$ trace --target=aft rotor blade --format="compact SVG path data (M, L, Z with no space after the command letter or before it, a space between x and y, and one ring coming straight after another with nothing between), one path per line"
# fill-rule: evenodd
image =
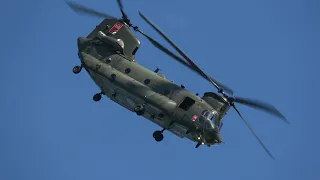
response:
M187 62L186 62L180 57L169 50L159 43L149 36L144 33L140 30L137 31L139 32L144 36L156 47L161 50L165 53L171 57L175 59L181 63L189 68L191 68L193 70L189 65Z
M177 55L173 53L173 52L169 50L159 43L149 36L144 33L140 30L138 29L137 31L141 33L144 36L156 47L165 53L169 56L176 60L182 64L186 67L195 72L204 78L207 79L207 78L208 77L204 76L193 69L187 62ZM223 85L220 83L219 83L211 77L209 75L209 77L212 81L216 81L218 85L224 89L225 89L225 91L231 94L233 94L233 91L229 88L224 85Z
M232 101L249 106L257 109L262 110L268 113L278 117L285 121L286 123L290 124L290 123L276 108L271 105L260 101L248 99L244 98L234 97L231 99L233 99Z
M176 50L178 51L180 55L184 57L193 69L202 76L203 76L209 81L224 95L223 90L214 80L210 79L208 75L203 72L182 50L172 41L154 24L152 23L150 19L149 19L139 11L139 15L160 34L163 38L167 40L167 42L171 44L175 49ZM230 88L227 89L231 90Z
M77 3L66 0L65 1L71 9L72 9L77 13L81 14L85 14L101 18L108 19L116 19L116 18L107 14L100 12L97 11L86 7Z
M121 0L117 0L118 5L122 14L122 18L124 19L128 19L128 17L124 11L124 7L122 1Z
M236 111L240 117L246 125L250 130L252 133L256 138L259 142L260 144L272 159L275 159L273 155L271 153L266 147L254 131L250 124L246 121L238 110L235 106L234 103L232 106Z

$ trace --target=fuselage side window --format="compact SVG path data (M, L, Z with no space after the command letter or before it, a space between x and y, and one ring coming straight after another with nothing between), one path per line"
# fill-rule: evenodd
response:
M195 100L191 99L190 97L186 97L183 101L179 106L179 108L184 109L182 110L188 111L191 106L195 103Z

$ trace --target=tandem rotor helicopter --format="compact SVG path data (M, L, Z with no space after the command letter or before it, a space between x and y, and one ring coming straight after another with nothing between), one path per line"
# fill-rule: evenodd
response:
M272 154L268 150L236 107L235 103L239 103L248 106L265 111L280 118L289 123L286 119L277 109L270 105L255 100L251 100L244 98L234 97L231 89L209 76L202 70L171 40L154 24L144 15L140 11L139 14L143 20L153 27L183 58L175 54L133 25L124 11L121 0L117 0L122 16L121 20L101 12L96 11L73 2L65 1L75 12L99 17L105 19L86 37L80 37L77 39L78 55L82 65L73 67L73 73L78 74L84 68L101 91L93 96L93 101L99 101L103 95L127 109L161 126L162 130L155 131L153 134L154 139L158 142L163 140L163 133L166 129L181 138L185 137L196 142L196 149L201 145L207 145L209 148L211 145L223 143L220 133L223 125L223 116L232 108L235 110L268 154L273 158ZM188 91L182 85L178 85L167 79L163 75L158 73L159 69L152 71L141 65L135 60L135 54L140 46L140 41L134 35L130 28L141 34L151 42L154 46L210 82L218 91L218 93L211 92L207 92L201 97Z

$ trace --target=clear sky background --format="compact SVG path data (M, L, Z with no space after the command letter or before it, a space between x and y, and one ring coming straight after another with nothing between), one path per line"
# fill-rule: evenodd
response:
M140 10L151 19L199 64L207 73L233 88L236 95L260 99L273 104L285 115L292 124L288 125L276 118L265 113L240 105L238 107L276 158L272 161L233 110L226 116L222 135L227 144L211 148L203 147L195 149L195 143L185 139L181 139L168 132L164 133L165 139L160 143L156 143L152 137L153 131L161 129L158 126L124 109L106 98L98 103L92 102L92 95L100 91L85 72L75 76L72 71L73 66L80 63L77 57L76 37L85 36L102 20L96 18L79 16L68 7L63 0L20 0L16 1L1 1L0 6L1 61L0 126L0 180L73 180L131 179L148 180L180 179L189 180L200 179L293 180L320 180L319 97L320 19L319 21L320 2L316 0L194 0L137 0L133 1L123 0L126 10L132 21L152 37L167 45L136 13ZM151 69L160 67L167 78L184 85L192 92L202 94L207 91L217 91L212 85L171 59L155 48L144 38L138 35L141 41L141 48L137 53L137 61ZM78 2L119 17L120 13L115 0L78 0Z

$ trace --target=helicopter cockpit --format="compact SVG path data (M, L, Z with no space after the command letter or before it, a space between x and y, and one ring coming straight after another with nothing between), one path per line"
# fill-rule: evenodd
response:
M199 119L199 123L206 129L210 129L215 130L213 129L218 129L219 123L215 115L215 112L213 111L206 110L204 111L203 111Z

